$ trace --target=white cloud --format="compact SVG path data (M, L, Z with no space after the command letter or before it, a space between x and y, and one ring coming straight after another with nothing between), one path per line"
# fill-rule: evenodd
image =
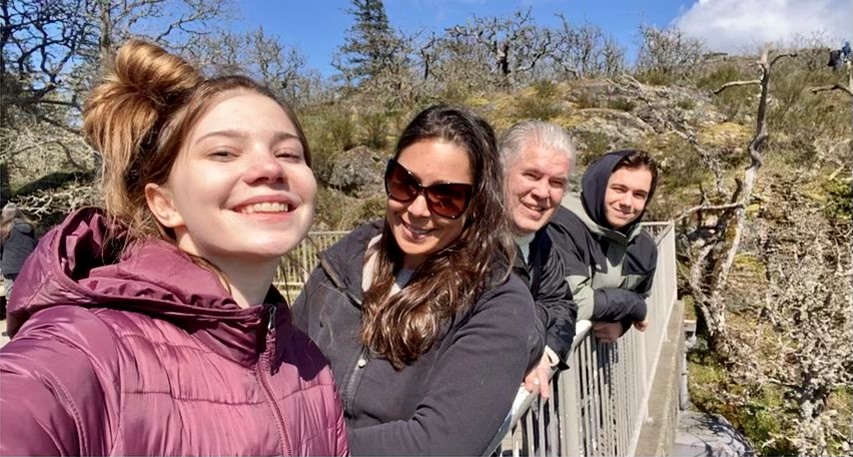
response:
M827 45L840 47L842 39L850 39L853 25L853 3L849 0L699 0L673 21L686 35L701 39L709 50L734 53L751 52L766 42L786 42L798 36L808 37L818 34L825 36Z

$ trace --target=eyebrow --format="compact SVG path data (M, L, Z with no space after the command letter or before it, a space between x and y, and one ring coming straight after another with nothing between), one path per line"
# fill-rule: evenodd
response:
M250 134L248 131L235 129L228 129L224 130L220 130L207 133L196 140L196 144L208 138L222 136L230 138L243 139L249 138ZM274 132L274 141L276 142L294 139L301 142L297 135L283 131Z

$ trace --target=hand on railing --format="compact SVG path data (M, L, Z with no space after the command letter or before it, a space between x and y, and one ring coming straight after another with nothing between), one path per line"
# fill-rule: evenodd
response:
M549 381L552 374L552 369L548 355L545 353L542 357L539 364L526 375L523 383L526 390L531 393L538 389L540 394L543 399L548 399L550 395Z
M608 322L598 321L593 323L592 329L595 336L600 342L607 343L612 343L618 340L622 333L622 322Z

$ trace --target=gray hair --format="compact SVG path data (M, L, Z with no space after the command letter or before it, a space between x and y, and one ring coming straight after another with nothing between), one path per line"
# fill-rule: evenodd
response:
M501 138L499 144L500 157L504 170L508 169L525 148L536 146L546 149L565 153L569 160L570 168L570 173L574 168L576 152L574 144L569 134L561 127L555 124L537 120L526 120L515 124L508 129Z
M15 203L10 202L3 206L2 211L2 220L7 221L5 220L10 220L17 217L21 214L19 209Z

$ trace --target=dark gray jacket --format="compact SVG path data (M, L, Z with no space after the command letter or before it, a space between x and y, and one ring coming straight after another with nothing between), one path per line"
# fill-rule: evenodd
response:
M536 304L538 324L545 335L545 344L557 354L561 362L560 367L564 369L568 367L567 361L575 334L575 328L578 310L577 304L573 300L569 286L566 280L565 265L546 228L541 228L535 235L529 246L529 255L526 263L519 251L514 267L514 272L527 283Z
M11 228L9 237L5 240L0 240L0 271L4 277L14 277L20 272L26 259L33 251L37 244L37 240L35 231L32 225L26 222L16 220Z
M482 455L506 417L528 366L538 362L542 352L541 339L536 332L533 300L524 284L515 276L483 294L471 308L461 311L446 323L443 333L430 349L417 360L398 371L385 359L375 357L363 347L359 337L362 317L362 277L365 254L369 241L380 232L379 224L373 223L359 227L323 254L320 265L313 271L293 309L295 324L307 332L329 359L343 400L349 432L350 448L353 455Z

